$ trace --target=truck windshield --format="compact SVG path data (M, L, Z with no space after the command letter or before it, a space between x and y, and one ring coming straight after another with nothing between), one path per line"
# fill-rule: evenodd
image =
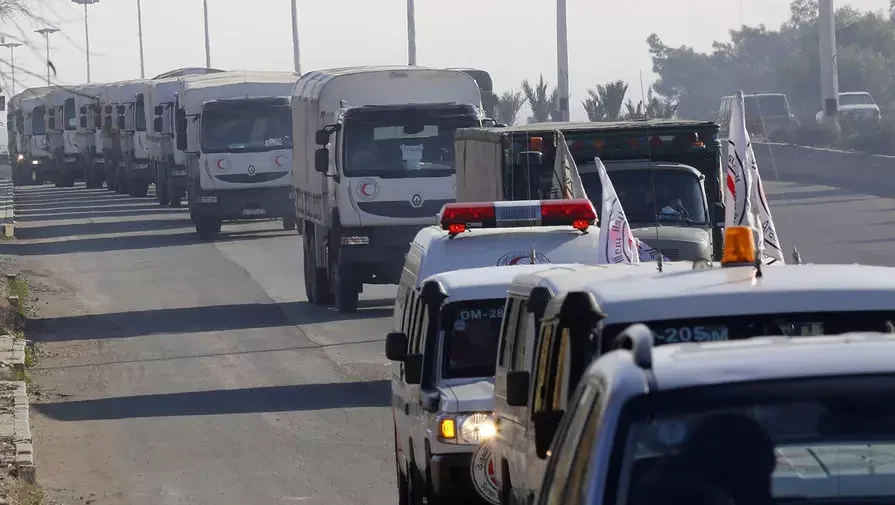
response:
M655 169L643 168L612 170L612 163L606 163L607 171L630 224L645 225L659 223L667 224L683 223L703 225L707 224L706 207L702 187L697 176L687 171L675 169ZM602 185L594 164L579 165L579 172L586 192L593 202L599 216L602 205Z
M441 108L423 108L419 107L358 109L349 111L344 119L344 175L352 176L413 177L439 175L448 175L454 172L454 133L457 128L477 126L477 116L471 107L450 106Z
M37 106L32 109L31 120L31 135L46 135L45 114L45 106Z
M75 130L77 125L77 121L75 105L75 100L73 97L65 99L63 110L64 122L64 126L65 130Z
M744 102L746 117L777 116L789 116L790 113L785 95L745 95Z
M218 109L202 113L202 151L208 153L237 152L257 152L292 148L292 120L289 106L274 106L252 107L241 106L230 109Z
M504 311L505 299L485 299L450 303L443 308L442 313L443 328L442 377L446 379L465 378L490 377L494 375L500 329Z

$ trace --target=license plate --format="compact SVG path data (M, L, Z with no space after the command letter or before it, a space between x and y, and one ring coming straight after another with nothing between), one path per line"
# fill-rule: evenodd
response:
M143 170L148 168L148 165L142 164L136 164L132 167L136 170Z
M259 216L266 215L266 213L265 209L243 209L242 211L242 215L245 216Z
M183 170L174 170L172 171L172 175L177 176L184 176L186 175L186 171L185 169Z
M74 157L65 157L64 160L64 162L75 162L76 160L76 158Z

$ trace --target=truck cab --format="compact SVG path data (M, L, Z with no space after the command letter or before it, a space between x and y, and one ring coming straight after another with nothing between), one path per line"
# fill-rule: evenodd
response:
M148 191L148 186L154 182L154 175L150 169L147 148L147 124L145 112L145 101L149 86L149 81L133 81L119 85L120 104L117 109L118 115L117 122L120 127L119 139L122 162L124 163L123 180L129 195L137 197L145 197Z
M197 232L203 240L212 239L220 230L223 221L282 218L284 229L290 230L295 228L294 204L292 199L291 176L293 141L290 98L298 76L290 72L221 72L201 76L196 79L183 79L177 96L178 108L175 113L176 148L187 155L189 206Z
M293 183L296 193L296 210L304 240L304 268L315 280L307 296L315 304L333 303L340 312L356 311L357 301L364 284L397 284L407 247L417 231L430 224L443 205L455 201L453 136L456 129L481 125L481 93L473 78L463 72L439 69L397 66L393 67L360 67L314 71L301 76L292 99L295 135Z
M24 111L24 126L25 158L30 165L32 173L30 179L40 185L52 177L52 171L46 125L46 110L45 93L37 96L33 96L22 101L22 107Z
M76 97L81 91L81 86L72 88L60 87L55 88L48 94L47 121L48 141L50 149L51 161L54 168L56 185L62 187L73 187L75 180L84 178L83 161L80 143L81 138L77 134L78 121L76 103Z
M174 150L174 115L181 76L150 81L148 96L144 103L146 117L151 119L147 124L147 152L154 175L157 202L162 206L179 207L186 192L187 180L187 170L182 151ZM175 152L177 152L180 163L175 163Z
M710 122L675 120L648 120L611 123L547 123L498 128L479 128L458 130L456 138L457 166L457 201L524 200L534 198L547 198L557 185L555 172L557 131L562 132L587 194L598 210L602 209L602 188L594 159L599 157L604 164L628 217L634 236L672 260L721 259L724 210L722 187L722 151L718 135L719 125Z
M117 193L126 194L128 190L125 178L126 160L123 158L121 136L124 129L124 107L121 102L121 90L120 85L124 82L116 82L105 85L102 89L101 103L102 111L102 125L100 139L102 147L106 184L108 189Z

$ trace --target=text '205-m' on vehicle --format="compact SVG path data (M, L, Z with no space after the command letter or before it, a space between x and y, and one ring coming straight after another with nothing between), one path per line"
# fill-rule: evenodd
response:
M308 72L298 82L292 102L295 128L294 169L295 205L304 242L304 268L308 300L318 304L334 303L340 312L355 311L363 284L397 284L407 249L417 231L431 223L444 204L455 201L454 138L455 129L481 125L481 93L473 78L463 72L419 67L362 67Z

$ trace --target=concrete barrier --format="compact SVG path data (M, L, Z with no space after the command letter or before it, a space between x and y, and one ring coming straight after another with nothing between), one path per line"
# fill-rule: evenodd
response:
M778 175L781 180L836 186L856 192L889 197L895 196L895 156L875 155L846 151L772 143L754 143L753 148L763 180L775 180Z
M14 211L14 186L11 177L0 179L0 227L2 227L2 235L5 239L14 237L15 220Z

